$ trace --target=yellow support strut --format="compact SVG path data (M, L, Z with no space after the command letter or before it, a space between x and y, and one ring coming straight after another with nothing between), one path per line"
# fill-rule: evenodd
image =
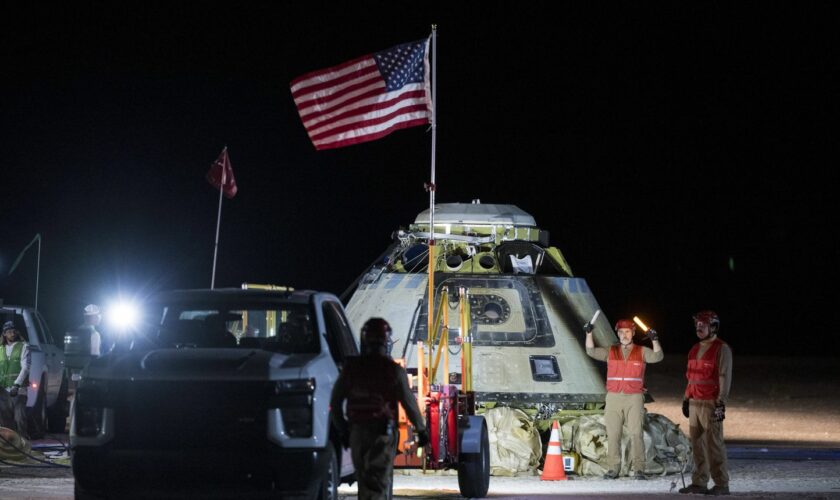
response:
M471 348L470 321L470 310L468 296L468 292L463 286L459 290L460 331L462 347L461 355L462 367L462 390L465 392L472 392L472 386Z

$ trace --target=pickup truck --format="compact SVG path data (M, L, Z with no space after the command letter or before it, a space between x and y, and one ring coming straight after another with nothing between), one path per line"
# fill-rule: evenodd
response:
M329 401L332 388L346 357L358 355L358 348L340 301L329 293L275 288L264 289L185 290L159 293L144 306L147 325L139 329L129 348L115 350L91 360L81 376L72 411L70 439L76 498L97 498L164 495L168 497L291 497L337 499L339 482L352 480L352 463L329 421Z
M1 305L0 310L0 322L13 321L20 334L29 345L30 359L29 383L26 389L26 412L28 416L28 427L27 432L31 438L40 438L46 433L64 433L66 429L68 410L68 378L64 369L64 354L60 343L57 343L40 312L34 308L15 305Z

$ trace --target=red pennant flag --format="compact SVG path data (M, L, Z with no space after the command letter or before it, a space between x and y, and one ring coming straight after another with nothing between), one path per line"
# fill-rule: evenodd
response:
M237 187L232 168L228 155L226 146L217 159L212 165L206 176L207 181L217 189L221 189L226 197L230 199L236 195L237 191Z

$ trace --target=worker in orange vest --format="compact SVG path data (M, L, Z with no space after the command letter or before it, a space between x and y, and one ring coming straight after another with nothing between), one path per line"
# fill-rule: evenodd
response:
M607 437L607 458L608 470L604 476L605 479L616 479L621 473L621 442L623 426L627 427L630 438L630 448L635 479L645 479L645 452L643 436L644 408L644 376L646 364L659 362L665 357L655 330L649 329L647 334L652 342L653 349L634 344L635 326L634 321L627 319L620 319L615 326L620 343L607 348L595 347L592 334L593 326L588 322L584 327L586 334L586 351L589 356L597 360L607 362L605 422Z
M398 447L399 431L397 426L398 404L401 404L407 416L416 429L418 447L425 447L429 441L429 435L425 425L425 420L409 387L405 369L391 359L392 329L383 318L371 318L362 327L361 336L362 356L348 358L333 388L330 406L332 410L331 419L342 438L349 445L358 483L358 500L388 500L392 498L393 476L393 462ZM343 410L346 401L346 418Z
M683 413L689 420L689 431L695 467L692 476L692 483L687 487L680 489L680 493L698 493L718 495L729 495L729 478L723 432L723 421L725 417L725 407L730 391L732 379L732 353L730 347L718 337L720 322L717 314L713 311L706 310L697 313L693 316L696 334L700 341L692 347L688 355L688 365L686 375L688 381L683 400ZM710 476L714 483L712 488L706 489Z

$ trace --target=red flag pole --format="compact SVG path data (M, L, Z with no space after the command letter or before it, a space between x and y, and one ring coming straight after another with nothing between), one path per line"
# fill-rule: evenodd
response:
M219 200L218 207L217 224L215 238L214 252L213 265L211 279L211 289L214 289L218 249L222 204L223 194L226 182L227 158L226 146L225 146L222 153L223 159L221 181L219 188Z

